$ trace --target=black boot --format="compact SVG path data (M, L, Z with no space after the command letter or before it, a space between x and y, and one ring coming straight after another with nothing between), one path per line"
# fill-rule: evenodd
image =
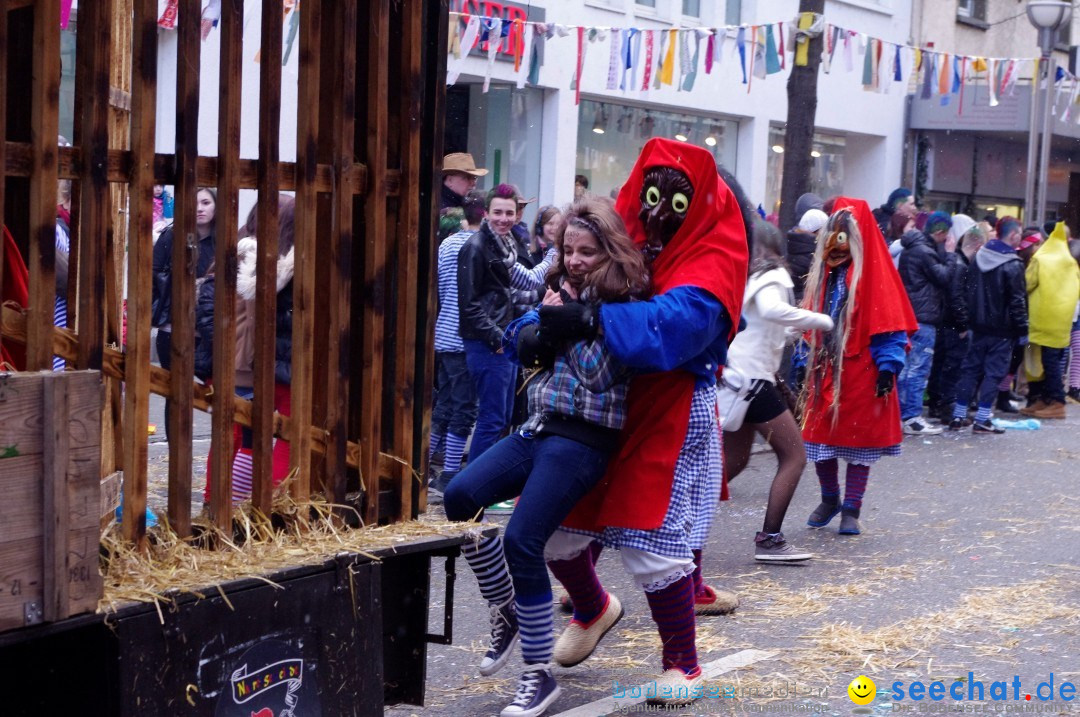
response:
M844 508L841 512L841 520L838 533L841 535L859 535L861 532L858 520L860 509L852 509Z
M824 499L808 518L807 524L812 527L823 527L831 521L840 510L839 499L834 497L831 501Z
M999 391L996 403L997 412L1014 414L1019 412L1013 403L1009 391Z

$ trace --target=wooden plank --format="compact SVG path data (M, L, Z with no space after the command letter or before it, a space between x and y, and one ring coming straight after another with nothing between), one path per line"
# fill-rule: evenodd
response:
M48 373L33 374L16 374L8 378L3 385L3 399L0 403L0 450L18 455L40 455L46 447L42 439L41 394L41 382ZM101 416L94 416L94 412L100 410L100 397L89 393L75 395L74 391L68 406L69 415L82 426L97 426ZM89 446L100 444L100 436L81 432L73 438L71 449L76 450ZM5 334L17 341L22 338L17 334L25 334L25 330L10 330L11 326L5 323ZM7 313L11 308L5 307Z
M260 79L259 155L257 163L258 203L257 224L260 236L256 269L255 398L253 417L253 461L252 504L264 513L269 514L272 498L272 470L271 451L274 415L273 397L275 373L276 325L276 279L279 242L279 187L281 183L280 142L282 32L281 4L275 0L262 0Z
M109 248L111 219L107 167L109 109L108 105L109 69L113 0L99 0L80 9L78 35L84 41L78 44L84 51L85 65L79 67L76 74L82 91L82 114L78 119L81 125L79 140L86 167L80 181L80 214L78 250L78 274L79 280L77 321L80 348L76 363L77 369L101 369L105 334L105 266ZM69 294L69 304L75 298Z
M8 92L6 68L0 75L0 167L4 167L6 163L7 111L7 96ZM9 48L8 37L8 24L9 0L0 0L0 48ZM6 176L0 175L0 233L6 225L4 221L5 192ZM4 274L4 251L0 250L0 283ZM4 338L0 332L0 345ZM0 236L1 243L4 237Z
M321 0L305 0L300 16L299 87L297 129L297 190L296 194L293 296L294 300L291 387L291 409L294 433L290 438L290 468L298 473L290 491L295 499L303 500L309 497L311 468L309 429L312 411L314 344L315 324L314 299L316 263L316 193L314 185L319 127L319 54L322 7Z
M2 329L5 336L17 343L26 344L26 314L11 306L3 306L2 311ZM77 353L77 341L73 332L67 329L59 329L54 334L54 354L73 361ZM103 374L124 381L126 359L124 354L112 347L105 347ZM149 392L168 398L171 397L171 372L156 366L150 366ZM199 382L193 382L191 389L193 393L193 407L204 412L212 412L212 389ZM234 422L245 427L252 427L252 403L244 399L236 399ZM275 412L273 422L273 436L287 438L295 434L291 418ZM324 454L327 441L327 430L316 426L310 426L308 432L314 453ZM351 441L346 445L346 464L351 468L360 468L362 451L358 443ZM0 430L0 446L7 445L2 443L4 434Z
M178 27L178 57L183 58L177 67L176 167L177 173L174 215L174 237L171 266L172 282L171 313L172 330L171 345L171 387L172 399L169 412L169 490L168 513L171 526L182 538L190 534L192 465L192 377L194 373L194 297L199 238L196 222L197 197L199 189L196 179L196 166L198 139L201 4L199 0L180 0Z
M328 261L329 270L328 332L326 386L326 427L330 435L325 458L326 492L333 503L344 503L346 491L346 449L348 434L347 410L350 385L350 355L346 349L350 343L350 333L354 228L353 194L348 170L355 162L355 140L357 33L357 0L346 0L339 4L341 14L336 20L337 45L334 60L335 67L332 141L335 150L334 163L338 175L337 187L332 198L332 227Z
M401 56L401 88L408 88L399 93L398 122L401 128L400 169L405 189L398 203L397 254L397 275L395 379L397 425L395 429L395 454L413 466L414 425L418 290L421 282L418 270L419 246L421 131L421 85L422 3L411 0L402 7ZM402 521L412 519L412 497L414 478L411 470L398 470L399 513L395 520Z
M369 11L367 53L367 129L365 162L369 171L370 190L365 199L364 252L365 295L363 322L364 332L361 379L363 401L361 409L361 443L364 447L361 473L365 489L364 519L370 524L377 522L379 485L378 456L381 446L381 415L383 392L383 369L386 251L384 240L387 227L385 183L387 159L387 112L384 98L388 97L389 0L374 0L368 5Z
M221 32L218 137L219 175L216 212L214 331L213 361L214 407L212 418L212 435L218 439L212 442L211 463L211 520L221 531L231 531L232 513L232 463L234 448L232 440L235 389L236 331L237 239L239 193L237 183L237 168L239 161L243 34L243 0L223 0L219 27Z
M31 144L10 141L5 144L5 176L31 177L32 165ZM107 155L107 174L110 182L122 183L131 181L134 160L133 151L110 148ZM58 164L59 178L78 179L84 171L81 151L76 147L59 147ZM176 184L175 156L169 154L155 154L152 161L156 184ZM199 186L215 186L218 182L218 158L202 156L196 160L196 175ZM238 186L242 189L258 189L258 160L241 159L238 166ZM317 193L330 193L334 188L334 167L324 163L315 165L314 186ZM350 183L355 194L364 195L367 190L367 167L358 162L351 169ZM281 191L292 191L296 189L296 163L280 162ZM398 196L401 177L395 168L387 171L386 184L387 196Z
M42 516L43 524L43 612L45 620L54 621L68 617L67 545L69 432L67 383L63 374L46 376L42 386L42 428L44 445L42 486L43 490Z
M123 530L125 538L136 543L142 542L145 532L145 521L138 520L137 515L145 515L147 488L147 434L151 363L150 322L152 311L152 202L154 178L151 158L155 142L155 124L158 50L156 18L157 0L134 0L132 44L133 68L137 79L133 82L130 138L133 157L142 158L133 163L129 190L130 238L128 245L128 332L125 361L124 425L129 429L124 434Z
M30 271L27 361L27 370L43 370L51 368L51 357L55 288L57 165L60 59L59 34L59 0L42 0L34 5L34 46L31 85L31 137L30 224L31 232L28 267Z

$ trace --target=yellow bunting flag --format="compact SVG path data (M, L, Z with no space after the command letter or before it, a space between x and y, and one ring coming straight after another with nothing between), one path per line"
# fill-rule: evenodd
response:
M796 66L807 66L809 55L809 38L804 35L798 38L796 46L795 62ZM811 12L800 13L798 25L800 30L808 30L813 26L815 14Z
M677 37L677 29L670 30L669 41L666 54L663 60L663 65L660 74L660 83L669 85L673 84L673 74L675 62L675 52Z

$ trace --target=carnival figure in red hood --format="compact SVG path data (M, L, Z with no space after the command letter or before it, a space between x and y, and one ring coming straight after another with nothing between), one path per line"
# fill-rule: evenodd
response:
M871 464L886 455L899 455L902 438L898 397L894 390L896 378L904 365L909 336L919 328L905 290L867 203L863 200L838 197L826 226L819 232L816 251L806 285L805 307L830 316L834 322L833 330L807 332L806 380L803 396L803 434L808 460L815 462L823 500L807 521L811 527L823 527L841 512L840 535L854 535L860 532L858 518ZM845 495L841 504L838 477L838 458L847 461Z
M561 339L601 336L606 347L620 362L640 372L630 383L627 421L604 480L580 504L548 544L549 566L573 599L575 617L555 646L555 661L567 667L585 660L622 614L620 603L600 586L588 548L594 538L619 549L625 566L645 591L663 642L663 683L671 686L670 694L701 679L695 647L694 552L703 546L717 502L721 477L721 455L715 404L715 383L739 323L748 259L746 225L741 207L729 187L719 179L712 154L701 148L664 139L647 141L615 204L631 236L647 257L655 294L647 301L602 305L596 313L578 305L540 308L541 332ZM692 700L658 697L655 701L678 705Z

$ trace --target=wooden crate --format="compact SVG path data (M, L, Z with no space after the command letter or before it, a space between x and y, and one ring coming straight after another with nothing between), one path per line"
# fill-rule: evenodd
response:
M99 569L102 382L97 370L55 373L0 374L0 582L0 631L40 622L57 620L95 609L103 589Z

